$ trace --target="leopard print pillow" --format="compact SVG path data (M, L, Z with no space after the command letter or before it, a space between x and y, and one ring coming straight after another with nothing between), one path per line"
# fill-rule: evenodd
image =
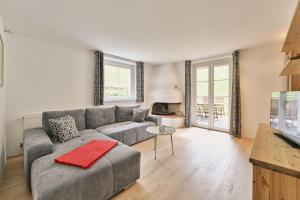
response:
M58 118L54 119L49 119L48 121L50 129L51 133L52 131L52 137L53 135L52 140L58 141L59 140L58 137L56 126L55 121L56 123L56 120L60 119ZM67 116L63 117L64 118Z
M51 130L53 136L52 139L52 140L59 141L58 132L56 127L56 123L59 121L62 121L70 118L71 116L69 115L67 115L62 117L51 119L48 120L48 121L50 129L50 132Z
M49 121L49 125L51 130L53 134L53 139L60 142L65 142L74 138L78 137L79 135L76 125L75 120L72 116L68 115L66 115L66 116L54 119L50 119Z

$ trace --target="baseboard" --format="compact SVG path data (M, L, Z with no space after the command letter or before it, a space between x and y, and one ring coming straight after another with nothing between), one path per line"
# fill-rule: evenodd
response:
M135 184L136 184L136 181L133 182L126 186L123 190L126 190Z

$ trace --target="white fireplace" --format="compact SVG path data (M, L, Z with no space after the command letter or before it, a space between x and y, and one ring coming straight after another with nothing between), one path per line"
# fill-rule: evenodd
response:
M156 90L152 90L150 97L152 103L152 112L158 111L153 109L157 108L158 103L162 109L161 110L161 111L165 110L165 112L167 107L167 113L154 113L152 114L169 115L177 115L182 116L183 114L183 104L182 106L183 100L183 93L180 88L176 85L171 86L167 87L164 85L165 86L161 86L161 88L157 88Z
M163 113L158 113L162 120L162 125L168 125L178 127L182 127L184 124L184 100L184 68L180 65L169 63L171 64L165 64L153 66L151 70L150 82L148 90L149 90L147 97L148 105L152 108L157 108L157 104L161 104L158 110L151 110L151 113L157 113L156 111L160 110Z
M184 75L182 71L181 66L180 67L175 64L169 63L171 64L165 64L154 66L152 67L151 76L151 82L149 85L149 89L148 98L151 108L156 106L158 104L165 104L168 108L168 113L165 113L165 115L171 114L174 115L183 116L184 88Z

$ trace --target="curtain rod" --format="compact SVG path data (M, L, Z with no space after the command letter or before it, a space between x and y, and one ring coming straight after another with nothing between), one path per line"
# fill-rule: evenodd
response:
M136 63L138 61L136 61L129 59L121 57L106 53L104 53L104 57L105 56L117 59L124 60L124 61Z

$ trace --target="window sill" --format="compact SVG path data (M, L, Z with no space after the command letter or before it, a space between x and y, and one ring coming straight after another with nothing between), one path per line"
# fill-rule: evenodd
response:
M118 98L120 99L117 98L115 99L104 99L104 102L125 102L132 101L136 101L136 99L132 98Z

